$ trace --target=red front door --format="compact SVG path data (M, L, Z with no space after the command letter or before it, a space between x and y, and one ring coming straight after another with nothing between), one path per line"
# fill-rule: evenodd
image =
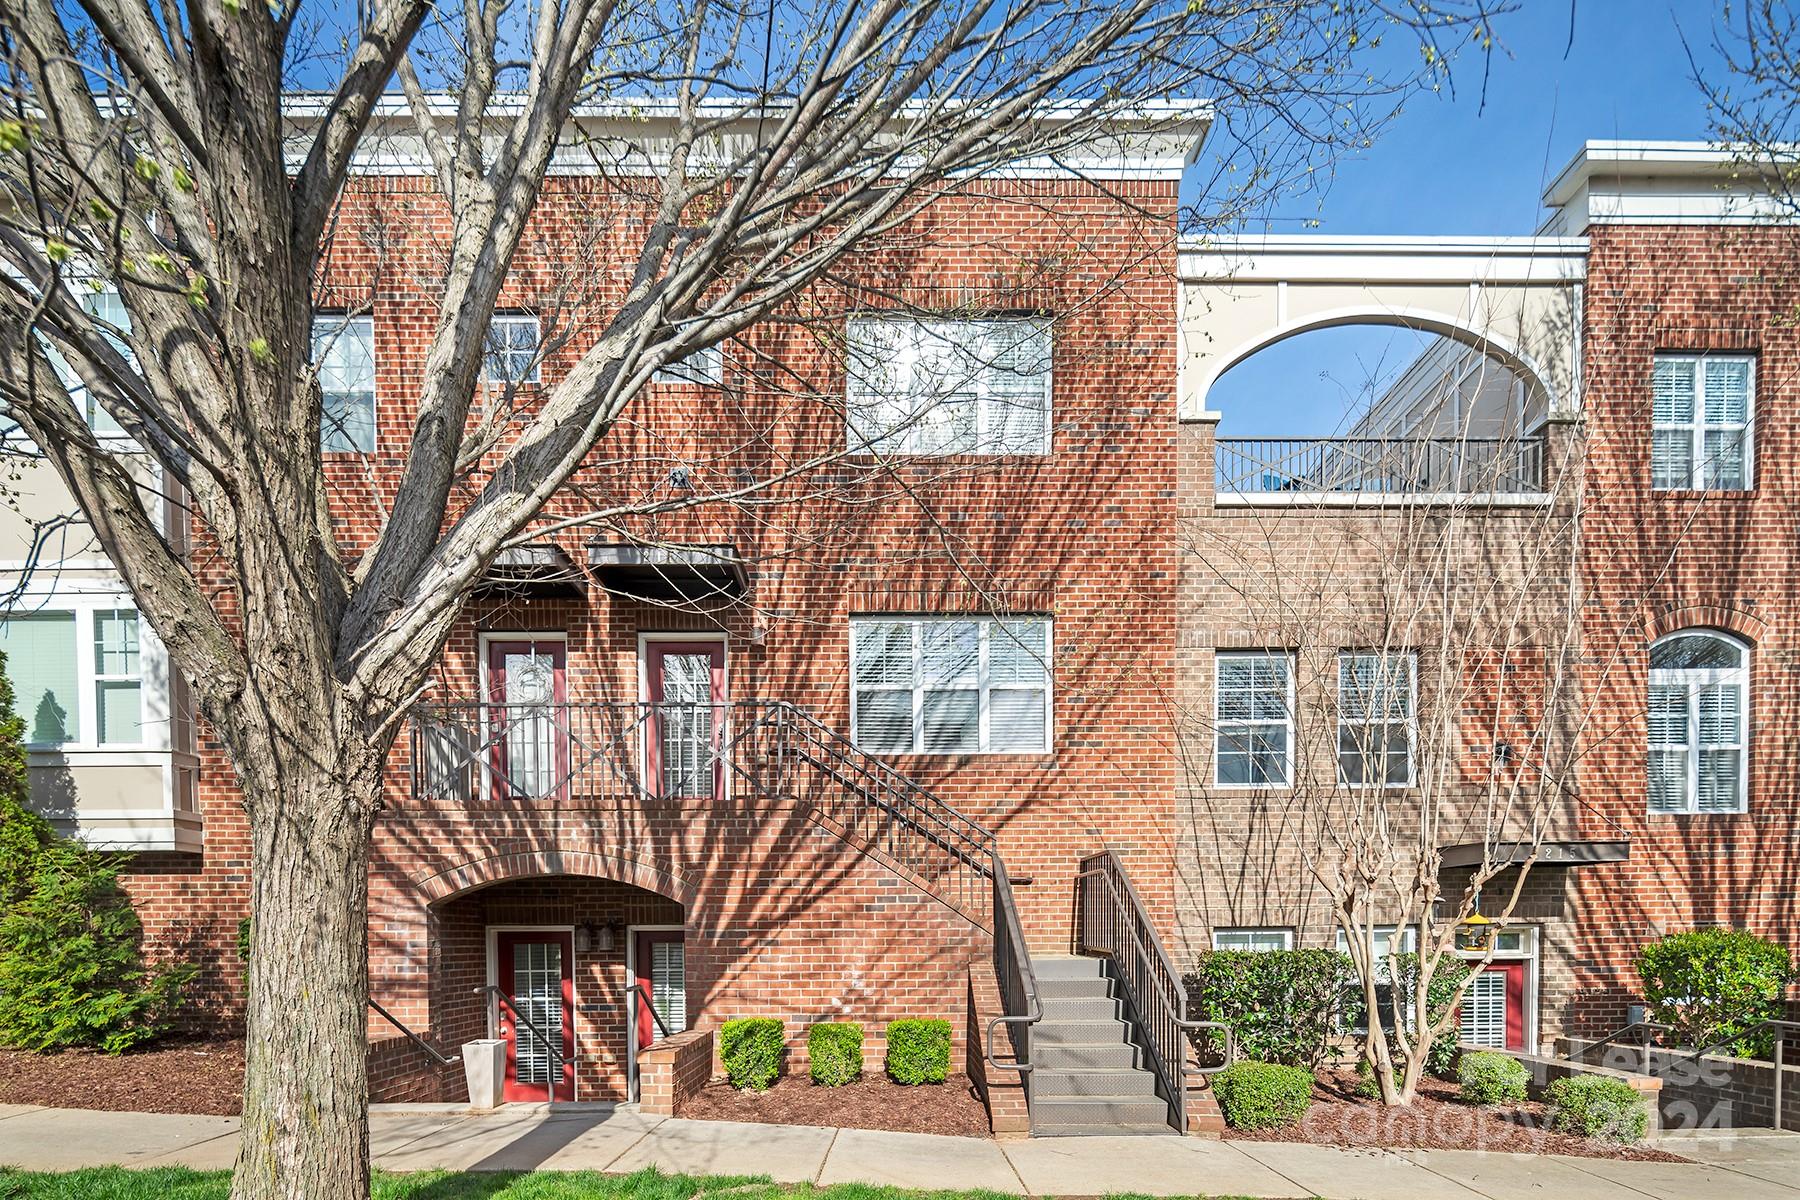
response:
M508 1003L499 1005L498 1021L506 1047L506 1063L503 1096L508 1101L574 1100L573 961L572 934L565 932L501 932L496 934L497 982ZM554 1079L555 1095L549 1094Z
M570 762L567 715L566 646L562 640L545 638L488 642L488 734L496 798L543 798L559 795L566 789Z
M1526 961L1495 961L1486 966L1468 986L1461 1005L1459 1034L1462 1041L1473 1044L1520 1051L1527 1049L1525 1027L1526 999Z
M645 649L647 698L652 707L646 751L647 783L656 795L675 798L698 797L724 798L724 767L719 750L727 704L724 642L720 641L650 641Z
M665 1036L684 1031L687 1025L684 939L682 931L648 931L638 933L634 950L634 972L638 987L634 1004L636 1045L640 1050Z

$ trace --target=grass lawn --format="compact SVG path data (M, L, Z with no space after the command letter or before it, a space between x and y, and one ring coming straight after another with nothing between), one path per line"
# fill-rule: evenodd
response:
M651 1169L628 1175L611 1175L594 1172L466 1172L374 1173L373 1200L703 1200L1016 1200L1020 1198L978 1190L917 1191L860 1184L837 1184L819 1188L806 1184L777 1184L760 1177L699 1177L667 1174ZM194 1171L182 1168L104 1168L55 1173L27 1172L0 1167L0 1200L228 1200L230 1173L225 1171Z

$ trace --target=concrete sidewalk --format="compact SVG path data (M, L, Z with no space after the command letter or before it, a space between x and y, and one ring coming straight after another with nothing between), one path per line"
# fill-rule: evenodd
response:
M370 1119L375 1165L390 1170L595 1170L626 1173L649 1166L693 1174L764 1174L781 1181L862 1182L916 1188L982 1188L1028 1195L1213 1195L1350 1200L1754 1200L1800 1197L1800 1136L1763 1133L1669 1139L1665 1147L1698 1160L1689 1165L1459 1151L1370 1152L1297 1144L1169 1138L1048 1138L1009 1142L858 1130L695 1121L644 1116L628 1105L549 1110L513 1107L490 1115L435 1109L378 1109ZM0 1106L0 1163L45 1171L96 1165L230 1167L236 1152L237 1119Z

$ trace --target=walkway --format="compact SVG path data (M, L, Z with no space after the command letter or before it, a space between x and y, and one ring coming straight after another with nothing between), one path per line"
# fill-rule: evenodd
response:
M1305 1145L1169 1138L1051 1138L999 1143L978 1139L812 1127L792 1127L654 1118L624 1106L555 1110L511 1108L491 1115L427 1108L379 1108L370 1119L375 1165L391 1170L583 1169L626 1172L648 1167L694 1174L765 1174L782 1181L859 1182L918 1188L981 1188L1034 1195L1217 1195L1374 1200L1750 1200L1800 1197L1800 1136L1753 1132L1727 1137L1671 1139L1665 1146L1702 1161L1691 1165L1457 1151L1360 1152ZM0 1106L0 1163L45 1171L100 1165L230 1167L236 1153L237 1119Z

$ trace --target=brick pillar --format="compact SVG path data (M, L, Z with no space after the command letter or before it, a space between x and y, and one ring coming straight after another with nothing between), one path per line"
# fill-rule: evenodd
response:
M714 1033L710 1030L690 1030L665 1039L639 1051L637 1055L640 1109L644 1114L674 1117L682 1103L705 1087L712 1075Z
M982 961L971 967L969 973L969 1012L966 1057L967 1073L988 1109L991 1130L997 1139L1007 1140L1029 1136L1031 1127L1023 1076L1017 1071L990 1068L985 1060L986 1040L989 1021L1006 1014L991 965ZM996 1054L1005 1055L1003 1047L1010 1046L1002 1030L995 1030Z

